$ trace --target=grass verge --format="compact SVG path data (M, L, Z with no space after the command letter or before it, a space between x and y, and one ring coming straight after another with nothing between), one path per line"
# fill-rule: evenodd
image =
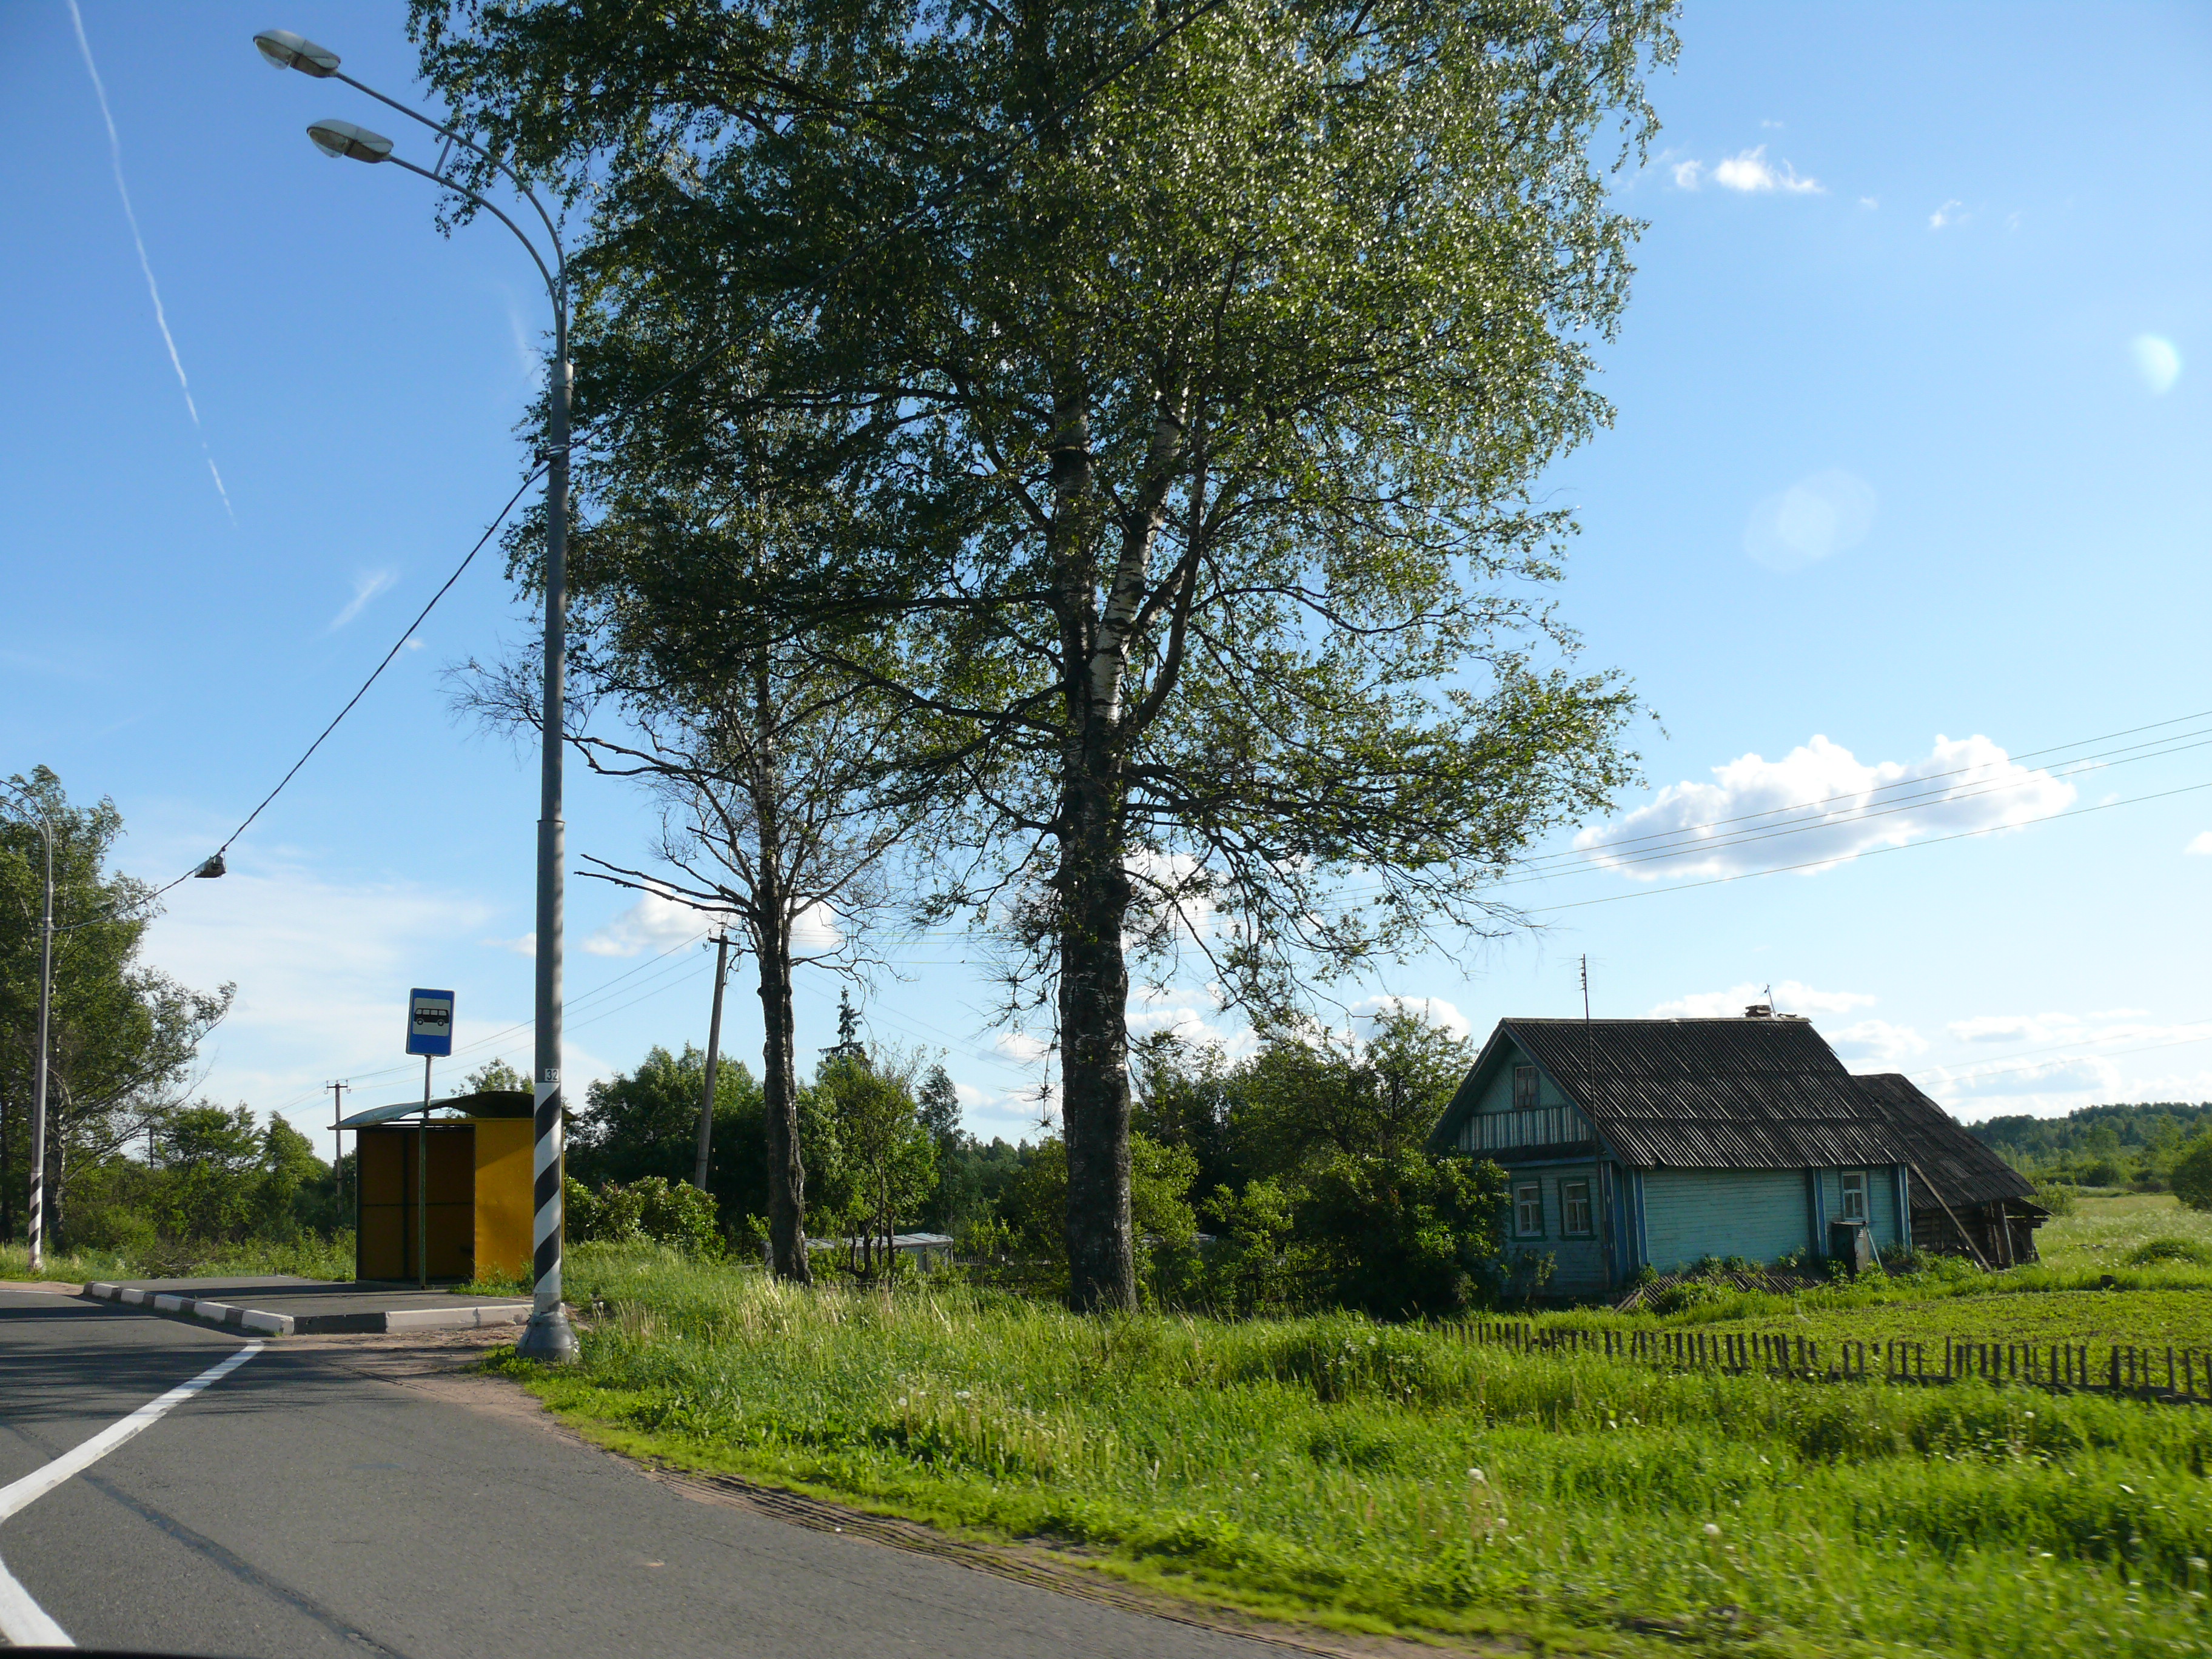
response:
M1101 1321L957 1285L899 1294L786 1289L751 1269L694 1264L652 1250L581 1247L570 1260L571 1295L609 1305L574 1370L553 1374L507 1364L556 1410L624 1450L780 1482L959 1528L1074 1543L1129 1577L1346 1626L1445 1633L1581 1632L1601 1641L1645 1633L1732 1653L1833 1653L1847 1647L1979 1656L2041 1655L2069 1644L2126 1656L2209 1650L2204 1553L2212 1536L2212 1413L1968 1386L1924 1391L1662 1373L1589 1356L1525 1356L1346 1316L1231 1324L1165 1315Z
M32 1273L27 1244L0 1242L0 1279L74 1281L148 1278L284 1275L329 1279L350 1279L354 1274L354 1239L349 1231L330 1241L311 1237L287 1243L185 1244L161 1247L149 1255L101 1251L48 1252L43 1273Z

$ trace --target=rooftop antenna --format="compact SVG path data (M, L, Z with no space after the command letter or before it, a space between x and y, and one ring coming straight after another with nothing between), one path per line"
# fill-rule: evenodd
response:
M1584 1009L1586 1042L1586 1100L1590 1109L1595 1109L1595 1055L1594 1027L1591 1016L1588 956L1585 952L1580 958L1580 981Z

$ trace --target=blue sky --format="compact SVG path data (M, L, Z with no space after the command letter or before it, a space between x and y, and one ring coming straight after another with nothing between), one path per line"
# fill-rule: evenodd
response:
M2212 727L2212 718L2087 743L2212 709L2203 630L2212 592L2212 14L2197 6L2058 7L1692 5L1679 68L1653 88L1666 129L1621 199L1650 222L1625 327L1601 356L1617 422L1544 481L1582 521L1561 602L1595 664L1623 668L1659 718L1638 734L1649 781L1611 824L1547 848L1566 872L1511 889L1541 932L1394 969L1350 996L1423 998L1480 1032L1499 1015L1578 1012L1577 958L1589 955L1597 1012L1733 1012L1759 988L1815 1019L1860 1069L1905 1070L1966 1118L2124 1098L2212 1098L2212 990L2202 959L2212 903L2212 749L2113 750ZM331 114L393 130L358 94L264 68L249 35L277 22L337 48L361 78L399 94L413 84L399 5L168 8L80 0L137 226L125 216L108 134L65 0L0 7L0 315L9 319L0 480L9 508L0 672L0 774L49 763L79 799L112 795L129 823L123 866L166 882L222 840L360 682L514 489L545 301L523 253L489 223L441 239L419 180L321 158L301 129ZM449 713L443 671L526 635L493 550L466 574L357 711L233 851L229 878L179 887L149 937L149 959L191 983L238 982L239 1010L206 1052L208 1094L327 1123L327 1079L352 1077L364 1104L409 1093L401 1017L410 984L453 986L467 1060L527 1056L534 768ZM651 1043L704 1041L709 963L682 918L571 882L569 1076L627 1068ZM866 1006L878 1039L943 1050L980 1132L1034 1134L1036 1041L990 1030L980 951L936 938L910 946ZM1604 856L1608 842L1922 777L1911 811L1627 869ZM571 852L636 858L653 826L638 799L571 771ZM1237 1031L1188 986L1143 999L1135 1021ZM801 1045L832 1040L836 985L817 974L799 994ZM725 1048L757 1063L757 1004L734 982Z

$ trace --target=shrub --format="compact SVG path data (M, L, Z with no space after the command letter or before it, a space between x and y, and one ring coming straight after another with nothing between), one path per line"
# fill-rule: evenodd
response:
M697 1255L719 1255L721 1243L716 1230L714 1200L707 1194L689 1183L672 1182L661 1176L648 1176L632 1183L624 1194L636 1196L639 1229L646 1238Z
M2171 1179L2172 1188L2183 1203L2199 1211L2212 1211L2212 1131L2193 1139L2177 1157L2172 1166Z
M568 1237L578 1240L598 1240L600 1237L602 1206L599 1197L574 1176L564 1179L563 1222L565 1232Z
M1660 1291L1650 1301L1654 1311L1663 1316L1681 1312L1693 1307L1717 1304L1723 1299L1725 1292L1720 1285L1705 1279L1693 1279L1682 1281Z
M1317 1295L1330 1304L1391 1319L1446 1316L1463 1311L1474 1302L1477 1275L1490 1265L1504 1209L1504 1176L1497 1168L1457 1154L1439 1156L1409 1149L1393 1153L1341 1154L1311 1170L1291 1206L1297 1243L1295 1253Z
M566 1227L571 1237L592 1242L612 1243L654 1243L696 1255L720 1255L713 1199L692 1186L652 1175L624 1185L607 1183L596 1194L572 1178L566 1182L567 1207Z
M151 1217L119 1204L107 1204L71 1218L69 1243L71 1249L113 1253L135 1261L152 1255L159 1246L159 1231Z
M1890 1251L1882 1257L1886 1270L1893 1274L1915 1278L1925 1284L1947 1285L1980 1278L1980 1270L1966 1257L1917 1249Z
M2055 1180L2045 1180L2036 1182L2035 1200L2054 1217L2071 1216L2075 1212L2077 1206L2077 1190L2071 1183Z
M2130 1252L2125 1259L2130 1265L2143 1266L2166 1262L2188 1262L2198 1265L2212 1265L2212 1249L2199 1243L2181 1237L2164 1236L2147 1240Z

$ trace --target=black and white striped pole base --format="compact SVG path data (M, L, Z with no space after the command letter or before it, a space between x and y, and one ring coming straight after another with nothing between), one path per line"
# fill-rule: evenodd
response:
M577 1341L562 1306L562 1255L563 1227L562 1092L557 1072L539 1078L534 1109L533 1202L533 1310L516 1350L520 1358L563 1364L577 1357Z

